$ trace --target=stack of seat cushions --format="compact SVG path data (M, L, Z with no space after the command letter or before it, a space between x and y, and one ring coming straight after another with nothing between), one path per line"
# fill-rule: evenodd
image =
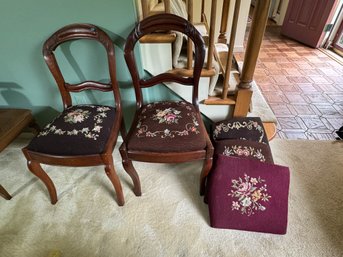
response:
M255 117L234 118L215 123L212 128L212 138L215 149L215 153L213 166L207 181L206 193L205 200L208 204L210 216L210 223L212 227L219 228L234 229L279 234L285 234L287 230L288 198L290 174L288 168L274 164L267 137L260 118Z

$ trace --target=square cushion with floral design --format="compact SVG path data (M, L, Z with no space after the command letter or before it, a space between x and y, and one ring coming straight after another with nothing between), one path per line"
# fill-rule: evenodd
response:
M128 141L128 146L129 150L159 152L170 152L202 150L206 148L206 140L201 134L206 132L201 119L197 114L193 105L184 101L178 102L158 102L149 104L142 107L141 112L138 116L138 120L130 139Z
M29 150L42 153L55 155L68 156L94 154L98 154L103 152L110 134L111 129L113 125L115 116L115 108L106 106L92 105L76 105L66 109L56 118L50 123L34 138L32 140L28 146Z
M254 159L263 162L269 163L273 163L273 159L271 151L269 144L261 143L255 141L247 140L228 139L224 140L215 141L214 147L215 151L215 154L220 154L228 156L243 158Z
M288 201L290 175L288 167L265 163L251 159L247 159L218 155L214 164L213 169L208 179L207 189L208 204L210 216L211 227L271 233L276 234L285 234L287 229Z
M260 143L264 143L268 144L268 139L261 120L259 117L236 117L214 123L212 127L212 136L213 140L234 139L239 139L255 141Z

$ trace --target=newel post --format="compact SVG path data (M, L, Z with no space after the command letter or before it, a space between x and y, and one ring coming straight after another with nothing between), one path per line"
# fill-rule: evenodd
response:
M259 52L261 46L264 33L267 22L268 17L268 13L271 0L257 0L250 30L243 63L243 67L242 72L240 76L240 81L236 95L236 103L241 103L235 106L234 113L234 117L241 116L246 116L249 110L251 100L252 92L251 88L255 69Z

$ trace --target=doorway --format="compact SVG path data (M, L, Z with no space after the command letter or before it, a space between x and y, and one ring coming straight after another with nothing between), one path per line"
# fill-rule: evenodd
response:
M343 57L343 3L342 3L338 16L336 22L337 23L333 29L335 31L334 34L332 44L332 50L338 54L342 57Z

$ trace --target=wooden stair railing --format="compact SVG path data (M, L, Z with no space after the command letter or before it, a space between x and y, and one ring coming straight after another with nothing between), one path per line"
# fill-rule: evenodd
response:
M140 39L141 44L142 43L171 43L175 41L176 37L175 33L171 32L166 32L164 33L155 33L151 35L146 35ZM170 13L170 0L163 0L163 3L156 9L158 10L151 10L149 4L150 0L141 0L142 13L142 17L143 19L149 16L157 14L162 12L169 13Z
M217 59L221 69L222 74L224 79L222 87L222 92L220 97L210 97L204 101L205 104L216 105L220 104L229 105L235 105L236 101L233 97L229 97L228 93L230 85L229 84L231 74L233 58L233 53L235 42L238 20L239 16L240 6L241 0L236 0L230 36L230 42L228 46L228 51L219 51L215 49L214 53L215 53ZM227 38L226 38L228 18L230 0L224 0L223 3L220 31L218 39L218 43L227 45Z
M209 27L206 21L206 17L202 17L202 22L204 26L208 29L209 33L209 37L207 41L208 52L207 61L206 60L207 65L203 68L201 73L201 77L211 77L215 75L215 71L212 65L213 65L214 33L216 12L217 0L212 0L211 11L211 23ZM172 32L168 32L166 33L158 33L144 36L140 40L141 43L172 43L176 40L176 35ZM163 12L170 13L171 8L170 7L170 0L163 0L158 6L157 10L153 8L151 11L149 8L149 0L141 0L142 8L142 15L143 19L148 16ZM187 61L186 68L177 68L167 71L171 73L181 74L187 76L192 73L193 53L193 49L192 42L188 39L187 46ZM188 20L192 23L194 23L193 14L193 0L187 0L187 6ZM205 2L206 1L202 0L202 9L203 11Z
M233 116L246 116L249 110L252 94L251 88L258 55L261 46L262 40L268 17L268 12L271 0L257 0L253 16L244 58L242 71L240 72L238 84L235 88L229 85L231 73L233 69L232 64L234 60L234 56L233 52L240 8L241 4L241 0L235 0L234 15L231 30L229 43L227 47L227 52L218 52L215 46L214 39L214 34L217 0L211 0L211 14L210 25L207 24L207 19L205 15L205 0L201 0L201 11L202 9L201 21L208 30L208 48L207 65L202 71L202 76L211 77L216 73L212 67L214 55L220 65L224 81L221 95L217 97L210 97L204 100L204 104L227 105L234 105ZM227 45L227 40L226 36L227 32L228 14L230 10L230 0L223 0L222 14L218 42ZM174 69L168 72L188 75L187 74L191 73L192 67L192 46L189 40L187 48L187 65L185 69ZM152 35L149 40L141 39L141 42L173 42L176 38L170 33L164 37L161 35ZM143 18L156 13L156 11L150 11L148 4L149 0L141 0L142 6ZM187 0L188 19L193 23L193 0ZM170 12L170 0L163 0L164 7L163 12ZM234 94L228 96L229 91ZM161 8L158 10L161 12Z

